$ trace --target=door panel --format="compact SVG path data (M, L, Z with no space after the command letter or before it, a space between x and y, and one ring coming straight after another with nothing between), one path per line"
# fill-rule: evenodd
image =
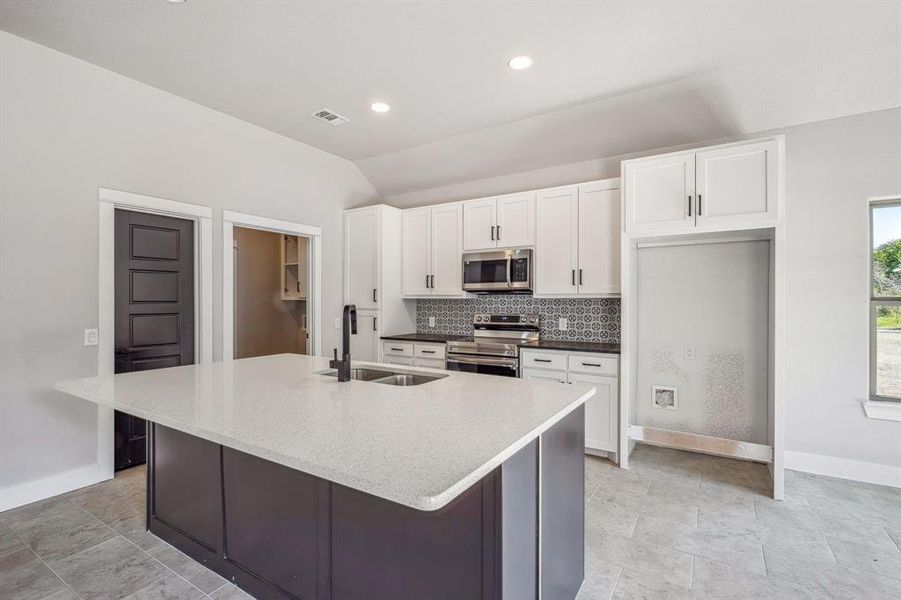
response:
M777 202L777 145L775 140L697 153L696 157L698 201L699 205L697 225L720 225L764 218L776 218Z
M420 296L432 294L427 278L430 273L431 239L431 208L426 208L403 211L403 294Z
M539 191L537 197L537 212L535 290L535 295L573 295L578 292L574 274L577 268L578 204L578 186Z
M345 249L348 267L345 273L345 304L355 304L358 309L373 308L377 307L373 292L377 287L379 263L378 256L379 215L377 209L347 213L345 217Z
M535 242L535 224L536 196L535 192L525 192L497 197L497 248L527 246L533 246Z
M578 278L580 294L617 294L621 292L620 275L620 206L620 189L605 189L596 184L586 184L579 187L579 253L579 269Z
M357 317L357 334L351 335L351 354L352 360L374 361L378 361L378 334L376 330L378 324L376 315L372 313L364 313L358 312ZM341 350L339 347L339 354Z
M433 295L462 295L462 244L463 240L462 223L462 205L451 205L446 207L438 206L432 207L432 248L431 273L434 277L431 291Z
M625 164L623 175L626 194L625 202L626 210L626 227L629 232L635 234L686 230L694 226L695 220L694 197L695 165L693 153Z
M479 199L463 203L463 218L464 222L463 229L464 236L463 249L467 251L490 249L497 247L495 231L496 223L496 202L494 198Z
M121 373L192 364L194 360L194 225L192 221L122 210L115 210L115 373ZM146 426L143 420L117 412L114 419L115 433L115 468L120 469L144 463L146 459Z
M568 377L569 383L594 385L596 389L596 394L585 402L585 444L586 448L611 452L616 452L616 432L618 425L618 378L575 373L569 372Z

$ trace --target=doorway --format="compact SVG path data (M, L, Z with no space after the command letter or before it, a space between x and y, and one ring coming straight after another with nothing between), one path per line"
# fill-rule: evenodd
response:
M309 238L284 234L235 225L233 233L234 273L234 359L285 353L308 354L309 323L308 306L309 274Z
M193 364L195 353L195 275L194 222L190 220L119 209L115 209L115 301L115 374ZM114 415L114 467L116 471L146 463L146 422L142 419L116 411Z

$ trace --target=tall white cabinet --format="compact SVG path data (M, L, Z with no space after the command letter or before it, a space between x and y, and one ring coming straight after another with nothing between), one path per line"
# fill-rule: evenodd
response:
M619 178L537 191L536 270L535 296L561 296L592 297L616 295L620 293L620 202Z
M402 247L403 211L385 204L344 211L344 303L357 305L357 334L351 336L351 356L357 360L381 360L380 334L408 333L415 330L415 304L402 299L402 268L403 262Z
M402 240L402 292L404 297L413 298L438 296L447 297L462 297L463 207L459 202L402 211L402 234L397 237Z

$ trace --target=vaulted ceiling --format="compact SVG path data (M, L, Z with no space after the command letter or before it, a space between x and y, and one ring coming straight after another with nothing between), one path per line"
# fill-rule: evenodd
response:
M2 29L354 161L384 197L469 180L827 119L901 105L901 2L622 1L566 2L299 2L259 0L192 0L179 4L158 0L1 0L0 15ZM326 107L351 119L337 128L312 119L310 113ZM534 67L521 73L506 68L507 59L521 53L534 57ZM375 99L390 103L392 111L379 115L368 108Z

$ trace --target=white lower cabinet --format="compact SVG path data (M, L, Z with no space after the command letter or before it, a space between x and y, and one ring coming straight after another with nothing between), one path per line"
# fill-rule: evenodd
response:
M429 368L446 369L445 358L446 345L442 343L405 342L388 340L382 340L382 363Z
M570 384L581 384L594 385L596 389L595 395L586 401L585 418L585 442L586 450L615 453L617 448L618 412L619 394L618 377L619 359L618 355L544 350L536 351L525 350L521 353L522 377L529 379L538 379Z
M357 316L357 333L350 336L350 349L352 360L371 361L379 361L379 337L377 329L378 325L378 313L374 311L358 311Z

